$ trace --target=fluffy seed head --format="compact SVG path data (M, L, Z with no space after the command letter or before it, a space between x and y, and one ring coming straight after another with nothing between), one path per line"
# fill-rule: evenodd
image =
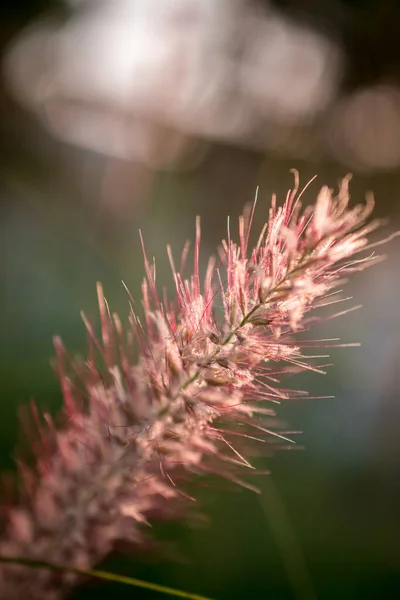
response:
M285 373L317 368L306 356L308 342L296 342L292 334L308 328L314 319L310 311L337 301L335 289L344 276L377 262L377 257L355 258L360 251L368 249L368 234L380 224L377 220L368 223L374 202L349 208L348 177L335 195L326 186L320 191L315 206L302 209L297 189L288 193L285 203L278 208L274 197L268 219L252 247L249 243L255 204L240 217L238 242L233 241L229 231L219 250L220 262L210 259L202 283L199 270L200 222L196 221L193 276L185 280L182 269L177 271L169 250L176 295L174 303L158 298L153 267L144 255L146 278L142 287L143 317L132 312L125 332L118 317L110 311L98 284L102 337L98 339L91 324L84 318L90 339L88 357L82 365L69 358L59 338L55 339L58 369L64 400L62 422L55 424L47 413L40 418L34 406L31 413L37 430L33 444L34 465L20 461L19 467L23 492L17 502L7 507L4 533L0 541L0 554L22 556L86 568L95 564L121 543L139 546L145 543L146 524L157 518L179 517L191 498L185 490L186 479L203 474L216 474L254 489L246 480L245 471L253 468L240 447L254 439L270 449L292 443L280 429L273 407L286 398L297 396L283 387L280 378ZM76 576L7 566L0 569L0 586L3 598L57 599L76 582ZM222 303L224 316L217 318L216 306ZM185 247L182 264L188 254Z

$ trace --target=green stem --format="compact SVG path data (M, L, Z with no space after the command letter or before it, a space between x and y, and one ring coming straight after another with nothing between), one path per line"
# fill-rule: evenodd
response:
M190 600L211 600L210 598L186 592L172 588L130 577L116 574L101 570L81 569L43 561L28 558L3 556L0 555L0 563L8 563L21 565L33 568L38 568L69 573L73 573L78 575L116 582L147 589L165 594Z

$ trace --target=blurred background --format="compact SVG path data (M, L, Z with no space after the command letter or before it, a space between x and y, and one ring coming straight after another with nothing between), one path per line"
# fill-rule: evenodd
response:
M0 299L0 468L13 469L12 451L19 439L17 413L33 396L41 407L56 412L61 404L60 390L50 365L53 334L59 334L72 353L85 353L85 331L78 312L97 320L95 283L101 279L110 305L124 319L128 313L128 300L121 279L138 299L144 270L138 232L142 229L148 254L157 258L159 285L171 282L165 248L170 242L176 254L193 234L195 215L201 214L204 261L225 235L227 214L234 219L260 186L256 227L266 218L272 191L282 200L293 181L290 168L298 168L303 186L317 173L318 177L305 194L305 202L313 202L322 184L336 185L347 172L353 172L352 197L359 203L370 189L375 192L377 216L390 218L386 234L400 228L400 3L396 0L173 0L4 0L1 6L0 42L1 46ZM221 599L397 598L400 594L400 311L399 242L385 248L390 257L381 265L356 276L347 290L364 308L314 329L314 337L341 337L344 342L361 341L361 348L334 350L328 375L299 376L295 386L309 390L311 396L336 395L334 400L309 400L283 405L278 413L302 432L300 452L283 452L265 461L273 476L260 479L263 496L214 484L209 490L198 488L199 506L211 519L197 530L183 526L155 527L154 536L169 541L163 554L109 559L104 568ZM157 598L157 594L117 585L92 585L78 591L73 598Z

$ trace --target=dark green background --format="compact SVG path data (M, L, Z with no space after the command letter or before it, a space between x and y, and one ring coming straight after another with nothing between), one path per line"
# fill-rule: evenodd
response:
M299 442L306 448L298 452L283 452L263 462L273 471L271 478L259 478L263 496L213 482L209 488L197 486L198 505L211 521L194 529L183 525L155 527L153 536L169 541L162 554L109 559L103 568L221 599L349 598L395 598L400 596L400 406L399 355L394 342L399 332L399 243L386 248L390 256L385 264L355 277L350 291L365 308L317 330L314 337L341 335L345 341L361 341L364 348L333 351L334 366L326 376L300 376L296 384L314 395L336 395L335 400L312 400L284 405L279 413L303 433ZM165 247L170 241L177 255L186 238L193 236L195 214L201 215L205 259L225 234L227 213L234 218L261 185L257 225L266 217L271 192L276 191L281 200L292 183L289 168L299 168L303 184L317 172L318 178L306 196L312 202L321 183L335 184L346 171L344 166L323 161L313 164L219 146L210 147L202 165L193 172L153 174L144 168L139 174L148 191L142 194L126 186L121 193L123 210L115 211L102 200L100 181L107 161L67 147L50 138L31 117L15 106L2 90L3 105L0 210L0 464L3 469L13 468L11 454L18 439L17 410L33 396L41 407L56 411L61 401L59 386L50 366L53 334L59 334L72 352L85 352L85 330L78 313L83 309L90 318L97 319L95 284L100 279L111 307L125 319L129 306L121 280L125 281L134 297L139 297L143 268L137 229L143 230L149 255L157 257L159 282L170 282ZM353 11L353 30L335 16L341 3L326 3L326 10L316 3L281 2L281 7L317 24L331 23L345 38L351 66L345 85L352 86L376 79L388 67L400 70L397 46L386 34L389 26L400 34L398 4L388 2L385 22L376 2L345 2ZM366 190L375 190L378 216L390 216L389 232L399 228L400 171L377 174L357 173L352 187L353 197L361 201ZM2 45L27 21L50 3L25 1L3 6ZM94 584L78 591L75 598L157 598L157 594L115 584ZM362 45L370 39L374 42L366 60ZM349 353L360 353L356 363L349 363ZM121 177L126 177L132 167L121 166Z

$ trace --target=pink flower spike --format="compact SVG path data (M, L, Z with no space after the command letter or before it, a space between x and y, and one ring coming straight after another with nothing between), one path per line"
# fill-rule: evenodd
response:
M339 297L345 276L374 264L380 259L374 255L359 258L359 254L381 243L369 244L368 235L382 223L377 220L368 221L373 209L372 195L362 204L349 208L349 175L344 179L336 195L328 187L321 188L314 207L301 208L301 198L309 184L300 193L297 173L294 190L289 192L283 205L278 208L275 195L266 221L250 246L251 231L258 193L251 208L246 207L239 221L238 241L234 241L228 224L228 235L219 248L220 264L210 258L203 280L200 271L200 218L196 219L193 274L185 280L183 273L189 246L184 248L178 272L169 246L168 252L175 288L175 301L167 301L167 294L158 296L154 264L149 264L141 237L146 277L142 286L142 316L131 298L129 325L124 329L118 315L111 314L100 283L97 287L100 314L101 338L97 337L94 326L83 316L89 339L88 359L82 364L69 360L58 336L54 342L65 411L55 424L48 414L41 418L33 404L29 421L35 423L36 438L32 443L33 462L18 460L22 492L14 501L5 502L5 527L0 542L0 554L85 568L95 566L122 543L138 549L145 545L149 526L155 519L182 518L194 498L185 489L187 481L204 473L216 475L258 492L257 488L247 482L246 473L257 471L245 456L249 445L272 451L295 446L287 426L278 420L273 409L282 402L308 397L303 391L286 389L280 381L288 373L311 371L321 374L326 354L306 356L307 348L346 346L338 338L296 341L296 332L308 329L313 322L345 314L350 309L319 317L315 311L348 299ZM3 600L58 600L81 580L77 575L5 565L0 566L0 595Z

